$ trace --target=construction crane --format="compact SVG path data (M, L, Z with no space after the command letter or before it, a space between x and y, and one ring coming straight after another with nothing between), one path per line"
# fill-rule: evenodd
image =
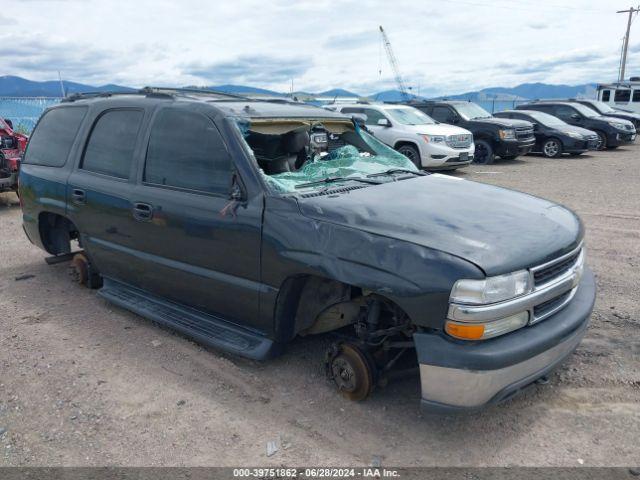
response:
M396 83L398 88L401 93L402 100L407 101L410 99L408 92L403 79L400 73L397 61L393 52L391 44L389 39L386 33L380 24L379 28L381 35L383 44L391 67L394 73Z

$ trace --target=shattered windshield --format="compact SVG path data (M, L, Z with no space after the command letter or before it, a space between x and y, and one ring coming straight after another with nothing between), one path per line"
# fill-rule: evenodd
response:
M304 192L309 190L326 189L328 184L336 184L336 189L341 186L355 184L363 186L372 185L396 179L395 175L401 172L405 174L420 174L414 164L403 155L382 143L356 125L344 120L336 121L297 120L288 122L283 120L263 121L248 121L244 119L236 123L256 160L266 183L272 190L282 193ZM375 179L368 177L374 173Z

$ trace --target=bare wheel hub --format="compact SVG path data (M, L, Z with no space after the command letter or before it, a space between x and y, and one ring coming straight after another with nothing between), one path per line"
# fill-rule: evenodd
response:
M334 381L339 391L348 399L357 401L365 399L371 392L373 387L374 368L367 356L358 346L348 343L341 343L332 347L329 351L327 357L327 373L330 379Z

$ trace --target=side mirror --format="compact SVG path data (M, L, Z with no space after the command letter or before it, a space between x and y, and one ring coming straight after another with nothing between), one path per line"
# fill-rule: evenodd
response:
M582 118L579 114L575 113L571 115L571 119L578 121L580 121Z
M232 179L231 185L229 193L229 200L238 202L242 202L246 200L246 196L243 188L238 177L238 173L234 173Z
M454 124L458 124L460 119L459 120L459 116L455 115L454 115L450 117L449 118L447 123Z
M388 119L384 118L382 118L377 121L377 125L386 127L390 127L391 125Z

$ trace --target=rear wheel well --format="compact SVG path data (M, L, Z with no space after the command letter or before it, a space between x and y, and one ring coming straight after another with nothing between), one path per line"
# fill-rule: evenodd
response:
M47 252L53 255L65 254L71 252L71 240L78 239L78 230L74 224L68 219L61 215L49 212L43 212L39 214L38 220L39 232L42 244Z

